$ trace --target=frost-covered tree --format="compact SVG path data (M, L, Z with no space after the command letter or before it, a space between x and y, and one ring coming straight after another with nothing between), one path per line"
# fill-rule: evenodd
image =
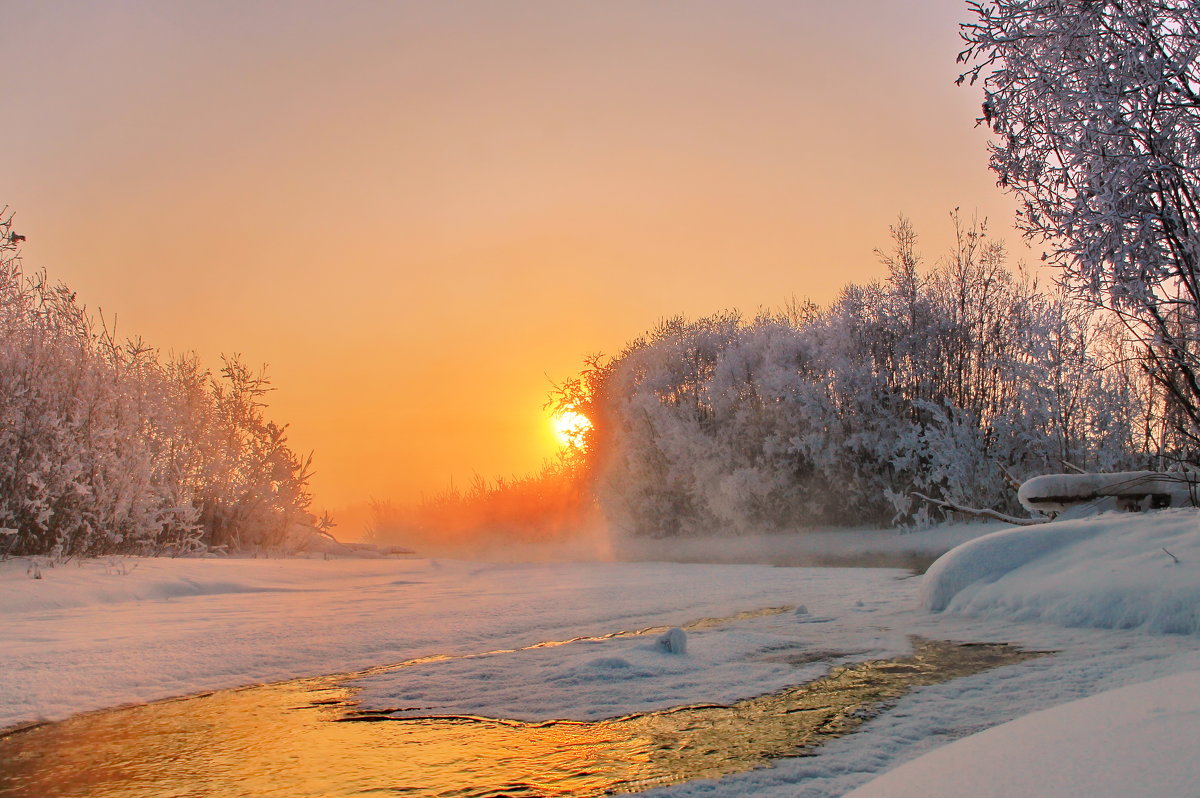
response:
M955 247L932 268L923 268L915 232L903 218L892 230L895 248L881 255L888 279L847 286L831 306L795 305L787 312L745 319L735 313L664 322L610 359L592 358L582 374L558 387L554 402L591 418L583 450L595 493L609 521L634 534L658 537L782 530L815 525L921 524L936 520L941 511L913 496L916 492L948 502L1021 513L1010 480L1065 467L1104 468L1134 466L1142 450L1136 375L1103 369L1092 344L1103 332L1090 308L1008 269L1003 244L989 239L982 224L964 224L955 213Z
M1049 260L1062 268L1064 282L1078 294L1116 314L1129 339L1140 346L1143 369L1163 403L1158 416L1174 426L1176 452L1195 455L1200 445L1200 5L1194 0L991 0L968 3L975 18L960 28L966 47L958 58L970 68L960 79L983 84L983 119L994 133L990 161L1001 185L1022 201L1018 224L1029 237L1047 244Z
M51 283L43 271L29 274L23 271L10 216L0 216L0 527L17 530L5 544L6 553L68 555L112 552L177 553L224 545L230 547L278 544L293 523L312 524L307 490L308 464L289 449L283 427L266 420L263 398L269 386L264 375L249 370L236 358L226 358L221 375L210 374L192 354L166 358L139 340L120 339L110 327L89 314L65 285Z

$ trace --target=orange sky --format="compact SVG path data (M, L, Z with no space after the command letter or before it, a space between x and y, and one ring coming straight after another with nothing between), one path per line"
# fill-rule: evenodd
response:
M1008 239L1011 209L986 167L977 91L954 86L961 1L694 0L331 2L100 2L5 2L0 57L3 75L4 202L15 208L27 266L44 267L134 333L165 349L195 349L214 366L221 352L241 352L250 363L269 363L275 384L272 416L290 423L295 448L315 451L317 506L342 511L347 538L357 532L356 506L373 497L407 499L471 479L531 472L557 445L542 410L550 380L570 376L589 352L611 352L664 316L778 306L794 294L828 302L843 283L880 275L873 249L887 244L887 228L901 211L912 218L931 257L946 247L950 208L978 209Z

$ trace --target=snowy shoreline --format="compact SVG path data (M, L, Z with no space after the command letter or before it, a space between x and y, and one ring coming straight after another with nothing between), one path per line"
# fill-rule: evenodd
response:
M395 671L355 682L364 709L405 706L499 717L605 717L699 701L728 702L818 677L833 663L905 655L911 635L968 642L1008 642L1057 654L914 691L861 729L822 748L818 756L779 760L773 766L713 782L697 781L660 791L672 795L840 795L950 742L1052 706L1154 679L1200 670L1200 644L1195 609L1200 590L1200 513L1183 510L1141 515L1112 515L994 533L958 547L921 578L897 570L652 562L490 563L435 560L92 560L51 567L34 581L21 561L0 562L0 632L8 678L0 683L0 728L124 704L302 676L345 672L432 655L466 655L689 621L787 605L803 610L745 618L689 631L685 655L664 654L652 637L628 637L463 659ZM1174 719L1132 725L1147 738L1183 723L1200 732L1200 720ZM763 653L782 651L814 652L817 658L798 668ZM938 782L936 760L923 775Z

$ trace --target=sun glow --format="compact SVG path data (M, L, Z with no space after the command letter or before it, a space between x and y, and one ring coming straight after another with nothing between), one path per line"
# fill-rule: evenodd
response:
M553 415L550 420L553 431L563 447L583 448L586 432L592 428L592 422L584 415L572 410L563 410Z

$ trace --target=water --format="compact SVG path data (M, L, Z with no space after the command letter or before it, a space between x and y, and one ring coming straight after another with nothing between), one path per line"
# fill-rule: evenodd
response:
M357 710L347 675L298 680L94 713L11 733L0 739L0 795L39 798L88 795L103 798L142 796L341 796L390 795L471 798L481 796L596 796L730 774L762 766L779 757L805 755L828 739L848 734L915 686L932 684L1037 656L1003 644L966 645L913 638L913 656L835 668L822 679L726 706L698 705L595 722L556 721L533 723L474 717L393 718ZM797 656L797 664L813 657L780 653L779 657Z

